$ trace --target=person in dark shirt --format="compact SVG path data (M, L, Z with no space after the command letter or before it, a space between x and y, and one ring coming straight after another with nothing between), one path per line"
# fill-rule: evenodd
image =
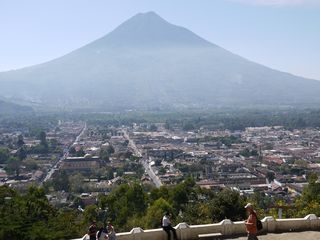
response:
M90 238L90 240L96 240L97 229L96 222L97 221L92 221L92 223L89 228L88 230L88 234Z

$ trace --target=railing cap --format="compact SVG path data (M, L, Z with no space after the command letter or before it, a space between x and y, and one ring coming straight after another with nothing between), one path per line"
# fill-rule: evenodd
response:
M143 233L144 231L142 228L138 227L134 228L129 232L132 234Z
M305 215L304 219L309 220L316 220L319 218L314 214L310 214L306 216Z
M176 227L176 229L183 229L190 228L190 227L187 223L183 222L184 223L179 223Z

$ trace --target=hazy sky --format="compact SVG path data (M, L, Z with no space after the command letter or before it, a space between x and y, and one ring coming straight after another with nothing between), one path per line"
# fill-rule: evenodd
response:
M320 0L0 0L0 71L19 68L47 61L65 54L86 44L108 33L125 20L139 12L154 11L171 23L185 27L211 42L251 60L276 69L311 78L320 79Z

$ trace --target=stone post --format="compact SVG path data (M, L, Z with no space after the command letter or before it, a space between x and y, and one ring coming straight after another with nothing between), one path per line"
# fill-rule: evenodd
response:
M318 217L314 214L310 214L308 215L303 219L309 220L310 224L310 230L318 230L319 225L319 221L320 221Z
M133 228L130 232L131 235L132 233L133 237L132 239L135 240L142 240L142 236L144 231L142 228L139 227Z
M178 238L181 240L186 240L190 239L190 228L188 224L183 222L184 223L180 223L175 227L177 231Z
M263 226L263 230L267 232L275 232L276 230L276 220L271 216L269 216L262 219Z
M222 234L228 236L234 235L233 234L233 222L231 220L227 219L226 219L221 222L223 227L222 230L223 231Z

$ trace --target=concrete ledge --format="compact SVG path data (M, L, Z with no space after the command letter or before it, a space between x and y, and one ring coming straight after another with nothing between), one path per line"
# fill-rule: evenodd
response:
M199 225L189 225L186 223L180 223L175 227L176 229L179 240L189 240L204 239L211 234L214 238L216 233L229 238L246 235L245 225L243 221L233 222L228 219L226 219L218 223ZM315 214L310 214L303 218L279 219L275 219L272 217L266 217L262 219L263 229L261 232L264 234L269 233L283 233L297 231L310 231L320 229L320 220ZM133 228L130 232L122 233L117 233L117 240L166 240L166 235L162 228L156 229L144 230L139 227ZM86 238L84 237L77 240L86 240Z

